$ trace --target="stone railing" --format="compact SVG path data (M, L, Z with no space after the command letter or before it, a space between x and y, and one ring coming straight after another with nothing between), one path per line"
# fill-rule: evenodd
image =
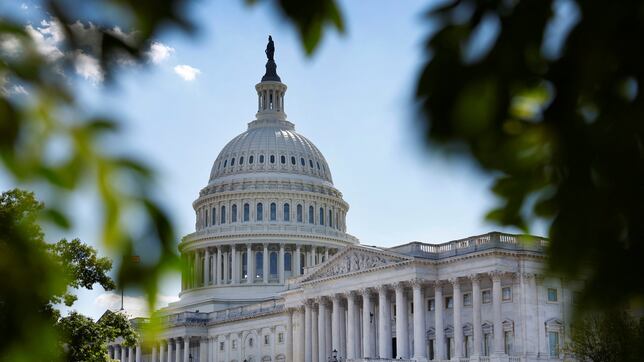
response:
M512 250L523 250L528 251L543 252L548 243L547 239L535 236L507 234L498 232L494 232L452 241L440 244L431 244L418 242L414 242L391 248L389 250L419 257L434 259L466 254L473 252L496 248Z
M230 320L250 317L277 312L284 310L284 304L273 301L265 302L235 307L210 313L210 321L216 323Z
M208 323L209 319L208 313L192 312L183 312L174 314L163 317L163 321L170 326L174 325L193 324L204 324Z
M311 234L317 236L329 237L353 243L358 243L357 238L342 231L329 227L316 225L304 224L282 223L268 222L264 224L250 223L235 223L222 225L210 226L204 229L195 232L188 235L184 238L184 242L188 242L201 239L205 237L213 237L225 235L229 235L255 233L265 233L269 234L273 233L300 234Z

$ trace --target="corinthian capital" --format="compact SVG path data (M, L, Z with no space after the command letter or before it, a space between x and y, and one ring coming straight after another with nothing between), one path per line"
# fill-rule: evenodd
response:
M421 288L425 285L425 281L421 279L417 278L416 278L412 280L411 279L410 283L412 287L412 288L417 289L417 288Z
M505 273L501 271L496 270L494 271L489 272L489 275L493 282L500 282L501 280L501 279Z

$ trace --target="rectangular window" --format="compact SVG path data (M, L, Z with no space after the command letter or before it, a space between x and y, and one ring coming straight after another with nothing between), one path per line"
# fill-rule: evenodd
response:
M452 309L453 307L453 297L449 296L447 297L445 297L445 309Z
M284 335L283 333L279 333L278 336L278 341L279 343L283 343L284 341Z
M435 309L435 300L433 299L429 299L427 305L427 310L430 311L434 311Z
M491 294L491 290L483 290L482 293L482 303L484 304L491 303L492 299Z
M410 302L410 306L409 309L411 314L412 314L414 313L413 302Z
M264 344L267 345L269 344L269 337L270 336L266 335L264 337Z
M554 357L558 356L559 352L559 333L557 332L548 332L549 351L550 357Z
M472 306L472 294L470 293L466 293L464 294L463 295L463 305L466 306Z
M430 360L434 360L434 341L433 339L429 341L429 358Z
M511 354L512 352L512 345L513 339L512 332L508 331L505 331L504 334L504 350L506 354Z
M452 355L453 355L453 338L447 337L446 340L446 345L447 359L450 360Z
M220 342L219 345L219 350L222 351L224 350L224 342Z
M555 288L548 288L547 293L548 302L557 302L558 300L558 296L557 289Z
M232 340L232 348L234 351L237 347L237 343L236 343L237 341L236 340Z
M511 287L506 287L502 288L502 300L505 301L511 301L512 299L512 291Z
M483 351L485 356L489 356L490 355L490 351L492 344L492 334L490 333L486 333L488 334L484 334L484 346Z
M465 357L469 358L472 354L472 347L473 349L472 340L472 336L465 336L465 342L464 340L465 346L464 350L465 356Z

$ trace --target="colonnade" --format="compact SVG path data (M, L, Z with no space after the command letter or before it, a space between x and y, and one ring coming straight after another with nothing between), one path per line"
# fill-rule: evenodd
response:
M313 245L290 244L284 243L234 243L188 251L182 253L191 271L183 274L182 290L213 285L240 284L284 284L287 277L301 275L303 268L314 266L323 262L337 252L337 248L322 247ZM277 273L272 273L271 266L271 253L276 253L275 268ZM256 257L260 252L262 256L261 270L256 262ZM244 262L246 264L245 273L242 267Z
M304 346L294 360L317 362L327 361L334 351L343 358L386 358L427 360L429 339L426 326L426 313L434 313L434 330L433 359L438 360L466 357L463 328L466 323L471 323L473 330L473 351L471 356L481 356L485 354L483 350L483 327L481 323L481 278L490 278L492 283L491 293L493 316L493 344L489 352L493 355L504 355L505 351L501 303L501 280L504 273L495 271L484 274L476 274L465 277L457 277L447 280L418 280L404 281L305 299L303 318L304 330L300 331ZM444 317L445 299L442 289L451 287L453 299L449 301L453 310L453 324L454 351L452 355L445 349L450 347L445 335ZM462 316L463 298L461 288L463 283L470 283L472 290L472 320L464 321ZM434 289L434 302L433 311L429 312L424 293L429 287ZM411 343L409 338L408 317L413 317ZM392 340L395 332L395 348ZM407 311L409 303L413 310ZM376 303L379 308L375 316ZM411 298L407 295L411 288ZM395 327L390 323L395 319ZM390 304L395 302L395 309Z
M108 347L108 354L111 359L116 360L123 362L142 362L142 350L140 345L136 345L135 347L129 347L123 346L119 344L115 344Z

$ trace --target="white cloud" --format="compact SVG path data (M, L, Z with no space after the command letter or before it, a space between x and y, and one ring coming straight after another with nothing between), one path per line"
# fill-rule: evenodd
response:
M132 317L138 317L149 316L149 312L146 299L142 296L135 297L131 296L125 296L123 302L125 311ZM121 295L111 292L104 292L94 299L94 304L100 307L114 311L115 310L119 310L121 306ZM175 296L158 295L155 308L159 308L167 305L170 303L178 301L180 299Z
M201 71L200 70L189 65L178 65L174 67L175 74L176 73L177 74L186 81L191 81L195 80L197 75L201 73Z
M26 25L26 31L32 38L36 46L36 50L51 61L56 61L64 56L63 52L58 47L58 43L65 38L57 22L58 21L49 21L43 20L40 27L34 27L31 25Z
M75 70L79 75L88 80L94 83L98 83L103 81L104 75L98 60L89 55L79 51L75 54L74 63Z
M29 7L26 3L22 3L20 7L21 7L22 10L28 10L29 8Z
M155 41L151 44L150 49L146 54L149 60L153 63L158 64L162 62L166 59L173 53L174 53L175 49L160 42Z

